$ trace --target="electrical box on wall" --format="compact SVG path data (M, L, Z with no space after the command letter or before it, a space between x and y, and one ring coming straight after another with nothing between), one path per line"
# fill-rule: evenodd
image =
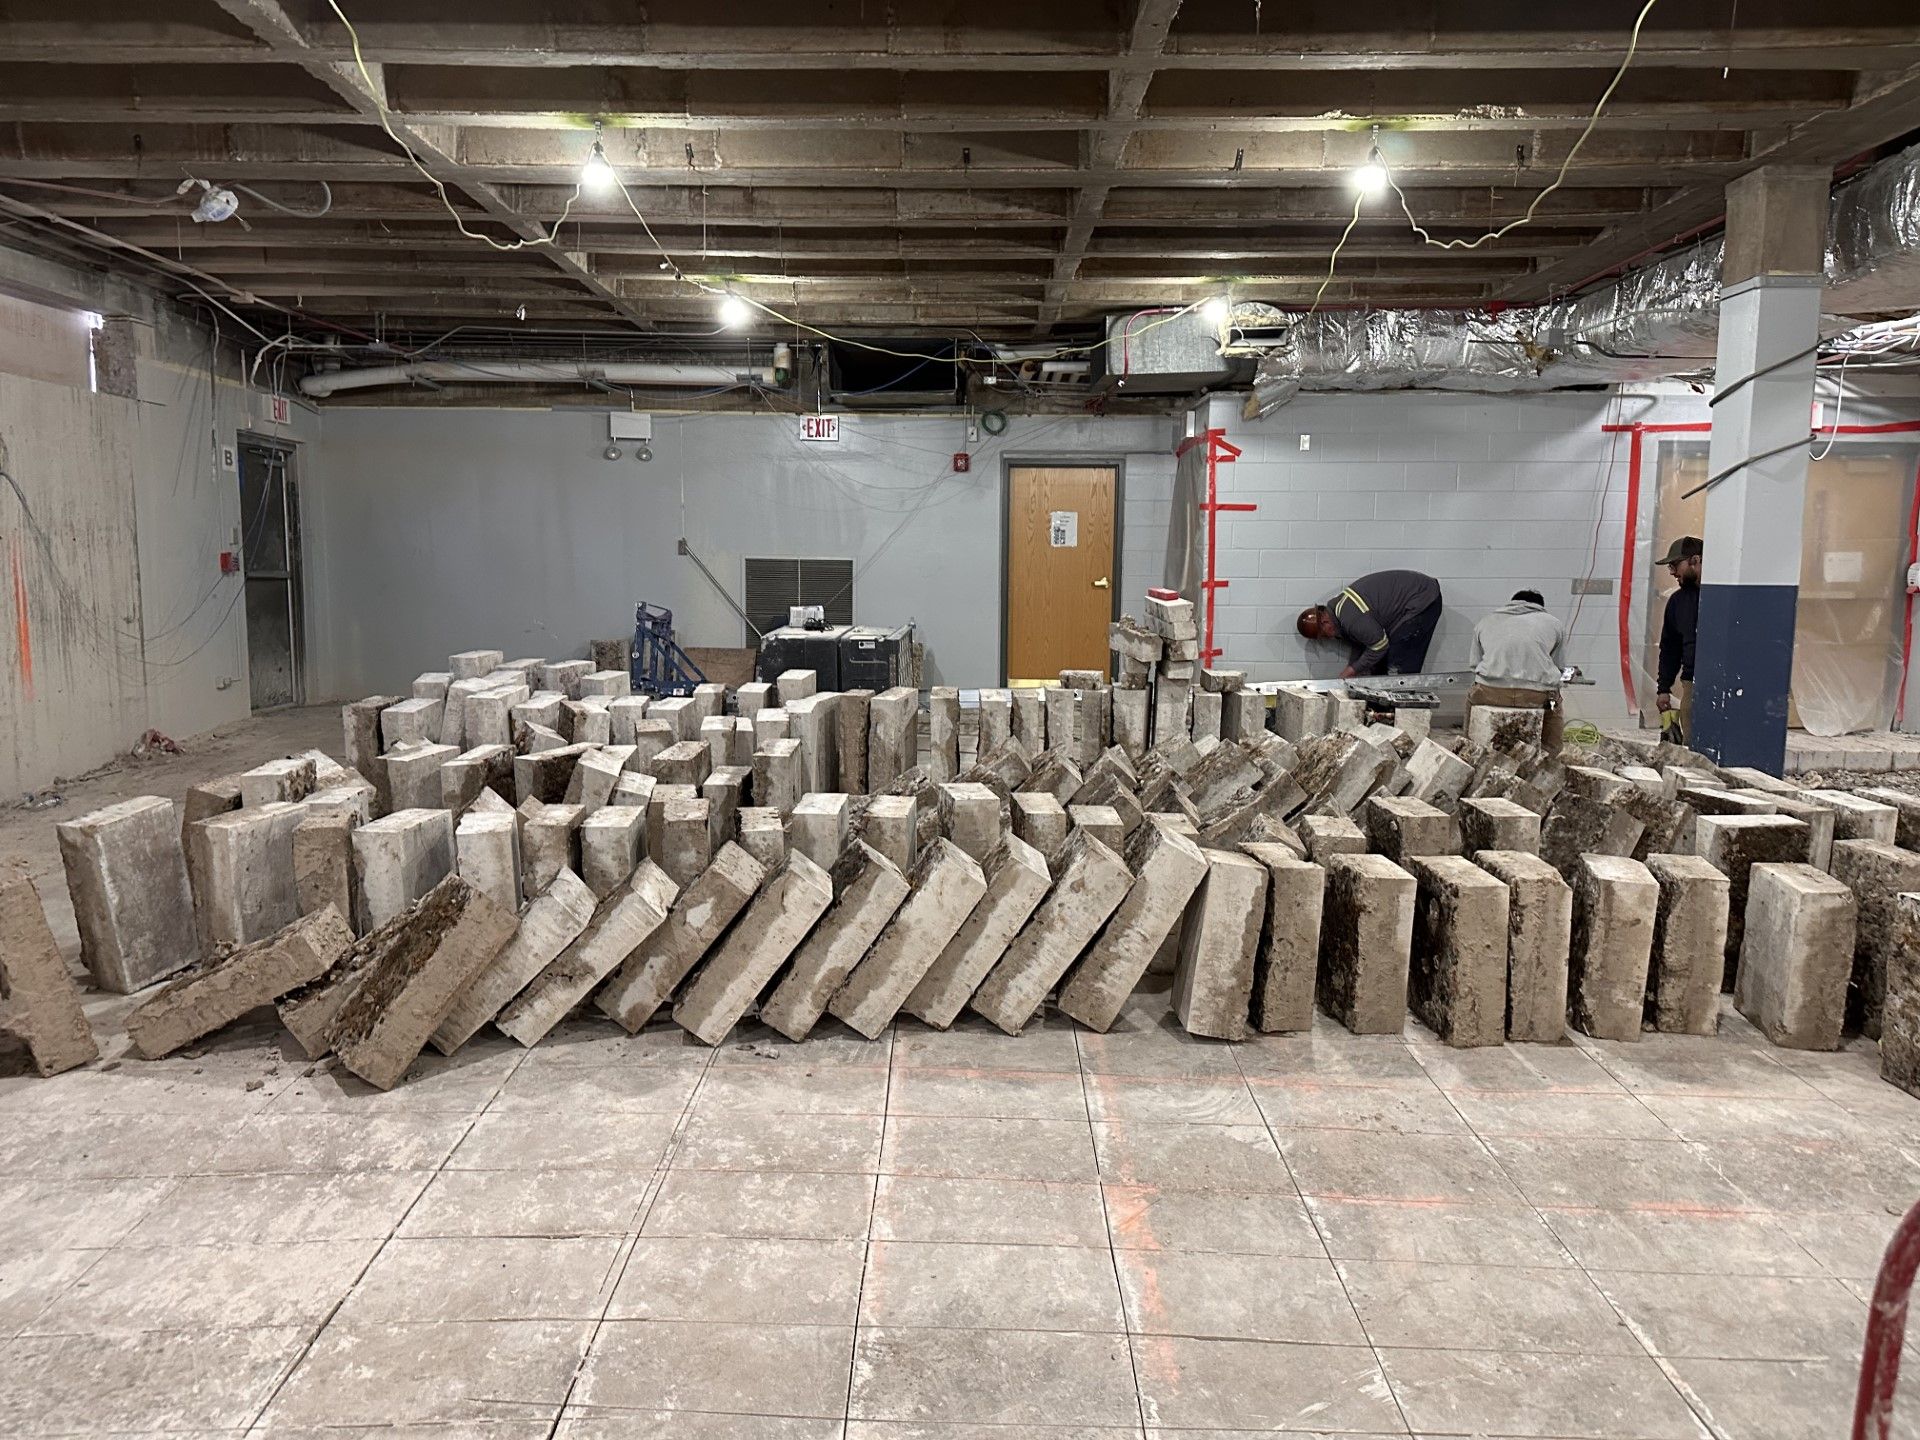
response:
M652 439L652 416L648 413L615 412L609 415L609 432L611 441L632 440L646 441Z

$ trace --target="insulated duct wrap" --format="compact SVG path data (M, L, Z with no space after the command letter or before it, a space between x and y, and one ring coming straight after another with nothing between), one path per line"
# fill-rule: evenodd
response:
M1602 289L1571 300L1503 310L1340 310L1302 316L1253 305L1235 306L1235 325L1291 326L1285 340L1260 350L1248 418L1268 415L1298 392L1419 388L1499 393L1633 382L1710 370L1716 350L1722 242L1716 239L1664 258ZM1826 266L1826 309L1835 316L1920 309L1920 145L1881 162L1834 192ZM1845 319L1822 327L1831 335L1849 328Z

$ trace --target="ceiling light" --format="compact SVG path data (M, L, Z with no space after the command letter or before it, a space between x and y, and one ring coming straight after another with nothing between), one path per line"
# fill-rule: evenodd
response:
M1217 328L1225 324L1232 314L1231 302L1225 296L1215 296L1206 300L1200 307L1200 312L1204 320L1210 325Z
M752 309L745 300L736 295L730 293L723 296L719 304L718 316L721 326L727 328L741 328L751 319Z
M178 195L188 194L197 184L202 193L190 216L195 223L218 223L234 217L239 209L239 199L232 189L216 186L209 182L190 176L175 189Z
M581 171L581 186L591 193L602 194L613 188L617 178L604 150L602 142L596 137Z
M1387 168L1381 161L1376 150L1370 157L1367 162L1355 169L1352 175L1352 183L1362 194L1372 196L1380 193L1388 186L1389 178Z

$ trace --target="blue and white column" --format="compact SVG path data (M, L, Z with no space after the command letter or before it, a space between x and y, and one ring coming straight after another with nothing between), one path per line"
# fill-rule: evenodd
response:
M1767 167L1745 175L1728 186L1728 210L1708 478L1719 477L1707 493L1693 716L1693 747L1721 764L1755 767L1779 775L1784 767L1812 408L1831 171L1809 167Z

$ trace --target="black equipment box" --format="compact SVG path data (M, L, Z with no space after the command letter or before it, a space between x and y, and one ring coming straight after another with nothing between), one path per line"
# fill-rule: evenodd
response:
M776 681L781 673L791 670L811 670L816 672L819 692L842 690L841 641L854 627L833 625L819 631L783 625L765 632L761 638L756 665L756 679L766 682Z
M917 685L913 664L913 627L909 625L890 630L858 626L850 627L840 641L840 688L847 690L870 690L878 692L901 685Z

